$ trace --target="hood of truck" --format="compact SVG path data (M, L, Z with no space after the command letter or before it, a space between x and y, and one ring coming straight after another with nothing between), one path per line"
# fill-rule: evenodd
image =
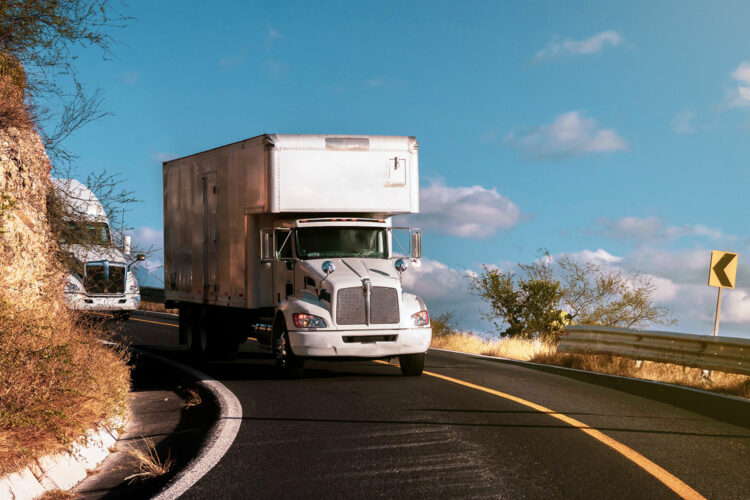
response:
M335 266L335 270L323 283L323 288L334 289L362 286L363 279L368 278L373 286L390 287L400 289L401 285L398 273L395 269L392 260L360 258L326 258L302 261L302 267L309 276L313 277L317 287L326 275L322 270L322 264L326 261L331 261Z
M95 246L85 246L75 244L77 245L68 245L63 248L72 254L78 260L83 263L95 261L105 261L124 264L128 263L126 256L118 249L113 247Z

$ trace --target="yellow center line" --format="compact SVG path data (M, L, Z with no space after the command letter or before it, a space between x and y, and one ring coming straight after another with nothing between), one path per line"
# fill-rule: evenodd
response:
M691 500L706 499L702 495L675 476L634 450L599 431L578 420L527 400L505 393L458 379L424 370L423 374L497 396L525 406L546 414L580 430L590 436L618 452L653 476L682 498ZM376 363L388 365L387 361L375 360Z
M168 326L174 327L178 327L180 325L175 324L160 322L135 318L131 317L130 320L133 321L137 321L141 322L154 324Z
M161 325L174 327L178 327L178 325L176 324L167 323L148 320L141 319L133 317L132 318L131 316L130 321L137 321L141 322ZM109 317L114 315L92 311L90 312L96 315L105 316Z

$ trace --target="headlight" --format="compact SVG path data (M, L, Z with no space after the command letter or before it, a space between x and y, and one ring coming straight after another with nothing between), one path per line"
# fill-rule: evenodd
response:
M427 310L423 310L416 313L411 316L414 326L424 326L429 325L429 315Z
M303 313L293 313L293 319L294 323L297 328L323 328L327 326L325 320L319 317Z
M76 284L72 282L67 282L64 289L65 292L70 293L80 292L81 288Z

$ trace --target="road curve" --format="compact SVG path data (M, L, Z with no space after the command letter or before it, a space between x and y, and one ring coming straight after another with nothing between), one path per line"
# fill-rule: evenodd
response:
M371 362L308 362L303 380L275 380L270 356L250 340L236 361L201 364L200 369L225 384L242 403L242 423L234 443L218 464L193 486L182 498L361 498L402 496L413 498L453 497L462 498L748 498L750 478L746 471L750 453L750 426L732 424L653 399L536 368L430 350L425 369L437 376L402 377L397 366ZM124 333L133 343L186 363L186 351L178 346L174 317L137 314L128 322ZM591 434L599 434L635 454L630 456ZM653 470L638 461L637 456L657 467ZM660 471L678 481L670 484Z

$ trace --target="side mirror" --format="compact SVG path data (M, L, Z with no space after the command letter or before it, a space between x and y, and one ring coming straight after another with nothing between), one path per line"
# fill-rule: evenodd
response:
M259 260L262 262L270 262L274 260L273 247L273 228L264 228L260 230L259 247Z
M322 271L327 275L320 281L321 285L335 270L335 266L333 262L331 261L324 261L321 267Z
M422 255L421 235L421 231L416 230L411 233L411 245L412 249L411 256L414 259L421 259Z
M130 270L130 267L137 262L141 261L145 261L145 255L143 254L137 254L135 260L134 260L127 265L127 269Z
M396 260L395 264L394 264L397 271L401 274L406 271L408 267L408 263L403 259L399 258L401 259Z
M322 265L322 269L325 274L326 272L326 277L335 271L335 266L333 262L331 261L325 261Z

